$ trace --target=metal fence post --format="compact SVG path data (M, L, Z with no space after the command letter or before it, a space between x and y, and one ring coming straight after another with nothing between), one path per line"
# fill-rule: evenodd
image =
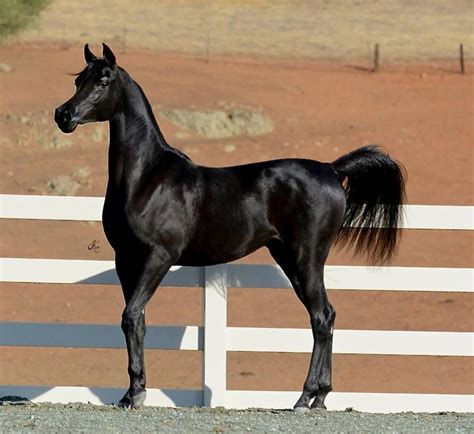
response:
M203 406L210 407L225 406L226 386L226 337L227 315L227 266L225 264L205 267L205 278L203 308L204 343L203 356L203 373L202 377L203 385Z

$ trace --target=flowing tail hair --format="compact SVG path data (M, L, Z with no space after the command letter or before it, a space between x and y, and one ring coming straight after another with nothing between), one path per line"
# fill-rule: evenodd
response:
M355 150L334 161L331 165L337 174L346 192L346 210L342 226L336 242L341 245L346 244L357 254L365 253L371 263L384 263L390 260L397 247L403 215L402 206L405 200L405 170L403 166L384 153L379 150L377 146L367 146Z

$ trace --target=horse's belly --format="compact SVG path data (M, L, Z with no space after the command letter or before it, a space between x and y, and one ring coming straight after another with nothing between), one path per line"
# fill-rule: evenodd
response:
M250 251L243 250L239 252L215 251L207 251L202 249L198 250L187 249L183 251L176 265L191 266L207 266L230 262L241 258L251 253L262 246L259 246Z
M276 234L271 230L260 228L255 228L244 230L231 229L225 232L220 231L214 226L214 230L202 231L192 240L188 244L182 253L179 261L179 265L201 266L230 262L241 258L255 251L266 244L270 239L274 238Z

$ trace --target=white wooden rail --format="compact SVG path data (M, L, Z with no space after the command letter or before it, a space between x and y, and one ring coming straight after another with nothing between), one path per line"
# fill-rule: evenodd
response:
M230 264L203 268L173 267L163 281L164 286L204 287L204 310L203 327L189 326L149 326L144 346L150 349L198 350L203 352L202 390L149 390L147 405L188 406L199 405L238 408L256 407L290 408L298 398L299 392L236 391L226 389L226 351L243 351L309 353L312 347L312 338L310 329L282 329L227 327L227 287L290 288L290 283L279 267L271 265L240 265ZM473 292L474 269L463 269L406 267L383 267L379 268L340 266L327 266L325 274L326 286L330 289L371 290ZM474 355L474 333L464 332L374 331L370 330L335 330L333 352L345 354L378 354L470 357ZM1 322L0 327L0 346L66 347L83 348L126 348L119 325ZM15 282L102 284L119 284L112 261L102 261L0 258L0 282ZM327 398L328 409L341 409L352 407L362 411L383 412L406 411L474 411L474 397L470 395L375 393L355 393L333 392ZM0 195L0 218L70 220L100 220L103 198L95 198ZM105 403L117 401L123 391L113 388L62 387L42 386L6 386L0 386L0 396L19 395L37 401L68 402L75 401ZM404 210L406 217L404 227L413 229L474 230L474 207L406 206Z
M100 197L80 197L46 196L6 195L0 195L0 218L81 221L101 221L104 198ZM408 205L403 208L405 216L403 225L404 229L467 230L472 230L474 225L474 206L444 206L422 205Z

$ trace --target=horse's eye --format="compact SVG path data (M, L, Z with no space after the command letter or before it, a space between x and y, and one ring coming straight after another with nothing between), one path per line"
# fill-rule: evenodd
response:
M109 83L108 80L102 80L100 83L101 88L103 88L107 87Z

